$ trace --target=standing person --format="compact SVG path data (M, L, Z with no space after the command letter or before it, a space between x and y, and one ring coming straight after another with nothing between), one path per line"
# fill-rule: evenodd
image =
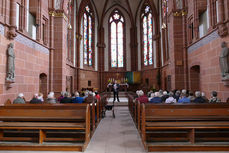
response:
M114 103L116 99L116 95L117 97L118 102L120 102L119 99L119 94L118 96L119 92L119 88L120 86L117 82L117 81L116 79L113 85L113 91L114 97L113 101Z

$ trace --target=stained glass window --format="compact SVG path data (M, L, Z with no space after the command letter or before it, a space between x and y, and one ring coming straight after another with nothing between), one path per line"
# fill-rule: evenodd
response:
M92 36L93 30L93 20L92 22L93 18L92 13L90 8L88 7L90 6L86 6L85 9L83 16L83 48L84 52L83 50L84 56L84 64L90 66L94 65L93 64L93 34Z
M168 0L162 0L162 5L163 13L163 17L167 16L168 10Z
M110 41L111 63L111 67L114 68L123 68L124 66L124 18L118 10L115 10L112 14L109 20L110 26Z
M145 6L142 15L142 22L143 38L143 47L144 61L144 66L153 65L153 18L151 10L149 6L147 6L149 5Z

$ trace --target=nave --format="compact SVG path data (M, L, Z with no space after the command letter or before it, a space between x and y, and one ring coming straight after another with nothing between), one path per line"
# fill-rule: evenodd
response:
M107 111L106 113L106 117L101 121L92 138L85 152L83 153L146 153L143 146L141 142L141 139L138 133L130 114L128 109L127 106L116 106L115 108L115 112L116 118L113 118L112 115L111 111ZM0 151L0 153L80 153L82 152L77 152L65 151L67 152L59 151L6 151ZM163 152L166 153L193 153L191 152ZM222 152L216 151L218 152L209 152L212 153L229 153L229 152ZM197 153L206 153L204 152L194 152Z

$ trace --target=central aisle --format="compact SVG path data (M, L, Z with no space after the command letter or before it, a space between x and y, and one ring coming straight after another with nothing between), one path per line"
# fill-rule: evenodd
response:
M115 107L115 111L116 119L112 118L111 110L106 112L106 117L101 121L88 146L85 152L86 153L145 153L141 140L136 128L130 115L127 107Z

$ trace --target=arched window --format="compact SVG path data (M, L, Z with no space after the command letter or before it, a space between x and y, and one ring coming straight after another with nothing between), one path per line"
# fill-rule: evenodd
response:
M144 66L154 65L153 64L153 17L152 12L149 6L147 4L142 11L141 19L142 33L143 48Z
M111 68L124 68L124 43L124 35L125 27L124 25L125 21L123 16L119 10L114 10L109 19L109 27L110 41L110 52L111 64Z
M89 6L86 6L84 11L83 18L83 44L84 60L84 65L93 66L93 62L94 63L93 59L94 51L93 53L94 47L94 43L93 45L94 40L92 32L93 33L94 31L93 20L93 15L92 11Z

